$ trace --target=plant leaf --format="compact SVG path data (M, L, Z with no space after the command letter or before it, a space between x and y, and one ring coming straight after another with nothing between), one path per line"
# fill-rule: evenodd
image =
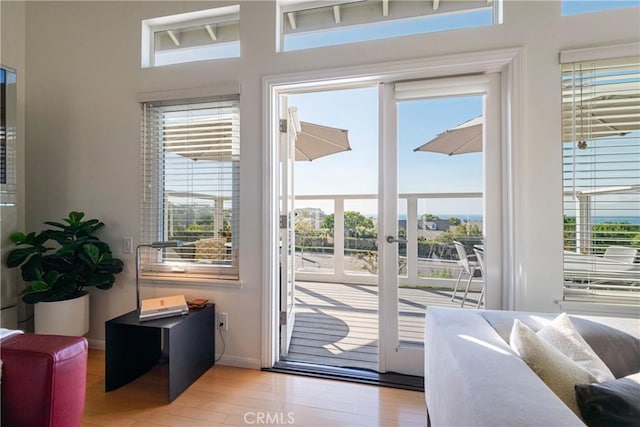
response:
M43 223L49 225L63 229L67 228L67 225L57 222L50 221L46 221Z
M98 264L100 261L100 251L97 246L91 243L89 243L82 246L82 249L87 256L88 254L88 256L93 264Z
M25 242L27 236L25 233L16 231L10 235L10 239L13 243L17 244L21 244Z
M36 248L32 247L26 248L18 248L13 250L8 254L7 258L6 265L10 268L16 267L22 264L33 253L37 252Z
M58 272L54 271L50 271L45 274L45 275L43 279L45 282L49 284L49 286L53 286L57 281L59 279L60 275Z
M68 221L70 225L79 224L84 216L84 212L73 211L69 213Z
M35 255L31 257L21 266L22 278L25 282L29 282L41 279L42 261L42 257L39 255Z

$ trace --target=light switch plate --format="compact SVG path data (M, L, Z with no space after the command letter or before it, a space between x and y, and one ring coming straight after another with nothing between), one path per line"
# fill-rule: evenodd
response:
M123 239L123 253L126 254L131 254L132 252L132 238L130 237L125 236Z

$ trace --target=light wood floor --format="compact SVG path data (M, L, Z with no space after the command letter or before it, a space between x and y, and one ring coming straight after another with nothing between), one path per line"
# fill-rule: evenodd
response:
M89 350L87 396L83 421L83 426L151 427L160 426L191 427L277 425L331 427L356 426L399 426L414 427L426 425L426 410L424 393L390 388L267 372L216 365L208 371L180 396L170 404L166 403L162 387L163 375L162 368L153 371L127 385L108 393L104 393L104 351Z
M374 370L378 370L378 286L315 282L296 282L296 314L290 349L285 359L333 366L359 368ZM399 334L401 342L422 347L424 334L424 309L428 306L460 307L463 292L458 291L455 300L451 300L452 291L429 288L399 288ZM480 291L470 291L464 307L475 310Z

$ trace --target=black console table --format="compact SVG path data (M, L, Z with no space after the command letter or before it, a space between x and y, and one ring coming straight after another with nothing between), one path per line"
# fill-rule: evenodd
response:
M215 354L215 305L207 304L203 309L191 309L187 315L139 322L138 309L107 321L105 325L106 352L105 356L106 382L105 388L107 392L127 384L147 372L165 358L168 365L168 402L172 401L177 397L214 364Z

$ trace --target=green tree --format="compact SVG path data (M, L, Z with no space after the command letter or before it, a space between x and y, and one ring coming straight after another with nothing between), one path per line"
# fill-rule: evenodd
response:
M454 246L452 244L454 240L459 241L464 245L468 253L473 253L473 245L481 242L483 237L482 232L476 224L464 223L445 232L436 238L436 241L442 244L445 248L441 249L443 253L446 247L450 249Z
M296 221L295 226L295 233L300 235L313 236L315 233L315 229L312 223L308 221L302 220L300 221Z
M372 219L366 217L359 212L355 211L345 211L344 216L344 228L348 235L358 237L366 237L361 234L370 234L375 228ZM335 222L334 214L330 214L323 219L322 228L328 229L332 231L334 230Z
M603 254L607 247L612 245L621 246L634 246L638 247L640 242L640 225L636 225L625 222L618 223L610 222L606 222L601 224L596 224L592 226L592 245L595 254Z
M214 221L214 216L212 212L208 211L199 211L198 214L197 220L196 220L198 224L205 225L213 225Z
M437 216L432 214L423 214L421 217L421 219L427 221L439 220L442 219Z
M449 217L447 220L450 224L455 225L461 225L462 223L461 219L460 219L456 217Z
M576 217L570 217L565 214L563 219L564 235L564 249L570 251L575 251L576 231Z

